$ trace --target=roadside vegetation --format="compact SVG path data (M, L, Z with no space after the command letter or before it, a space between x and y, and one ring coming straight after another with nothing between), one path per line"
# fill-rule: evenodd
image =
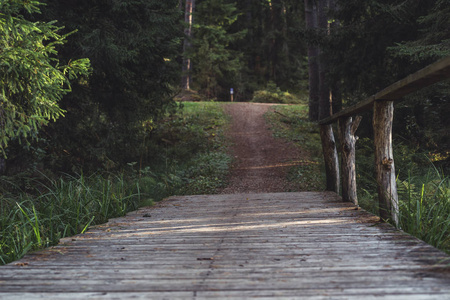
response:
M150 150L157 154L151 164L144 165L139 162L129 162L126 168L120 171L96 173L88 176L84 175L52 174L48 171L33 170L10 177L0 176L0 265L19 259L28 252L57 244L60 238L74 235L86 231L90 226L106 222L110 218L119 217L142 206L148 206L170 195L181 194L212 194L218 188L224 185L230 161L230 157L225 153L227 144L223 132L228 120L219 105L210 103L183 103L176 113L168 115L155 126L151 143L146 144Z
M296 105L284 105L276 106L266 114L266 118L270 125L275 137L282 138L292 142L308 154L309 159L297 162L292 166L288 174L288 180L298 183L298 191L320 191L325 189L325 176L321 166L323 159L321 155L322 152L318 127L316 123L308 121L308 104L298 104Z

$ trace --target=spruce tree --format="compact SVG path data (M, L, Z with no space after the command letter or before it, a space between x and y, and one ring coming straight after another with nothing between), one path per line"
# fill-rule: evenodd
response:
M67 42L66 35L61 34L62 27L56 26L56 21L48 22L30 22L30 14L36 14L40 16L40 1L5 0L0 2L0 64L0 156L6 155L6 148L13 139L29 144L31 138L36 138L41 128L46 125L64 115L65 111L58 105L63 96L71 91L70 81L81 75L87 75L89 67L89 59L70 60L67 64L63 64L56 58L59 48Z

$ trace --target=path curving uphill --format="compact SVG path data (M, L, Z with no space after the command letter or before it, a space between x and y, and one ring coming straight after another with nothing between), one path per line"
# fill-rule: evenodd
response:
M299 161L304 154L299 148L288 142L273 137L272 133L269 126L265 120L264 115L274 104L241 103L230 103L225 105L225 110L232 118L232 122L227 134L233 143L232 151L235 161L232 167L229 183L227 187L220 191L221 194L283 192L296 190L294 184L287 181L286 176L293 161Z

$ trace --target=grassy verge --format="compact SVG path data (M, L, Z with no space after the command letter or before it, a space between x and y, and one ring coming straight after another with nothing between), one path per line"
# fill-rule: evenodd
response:
M148 148L149 154L153 159L147 163L130 162L123 171L115 174L103 174L51 177L35 174L10 178L4 177L0 178L0 265L19 259L28 252L57 244L60 238L84 232L92 225L104 223L110 218L122 216L128 212L175 194L211 194L224 185L230 160L226 152L227 143L222 132L228 121L219 104L213 103L184 103L183 107L175 114L156 124Z
M422 172L414 174L410 171L405 179L399 179L397 183L399 191L400 207L400 227L405 231L450 254L450 178L445 176L433 167L431 167Z
M4 264L20 258L29 251L36 250L56 244L60 238L84 232L91 225L103 223L110 218L123 215L129 211L138 208L140 196L137 183L128 182L121 176L106 176L94 175L87 177L81 175L76 177L66 176L62 177L57 180L49 180L45 183L36 183L40 193L36 195L24 193L16 196L10 195L1 197L0 206L0 263Z
M156 157L149 166L139 171L140 180L149 183L145 185L148 190L144 191L154 200L161 199L169 195L204 194L213 194L219 188L225 185L231 159L227 153L228 143L223 132L229 121L228 116L224 113L223 108L220 104L212 102L183 102L183 107L180 113L163 121L154 133L155 147L152 151Z
M321 154L320 134L316 124L308 121L308 107L304 104L299 105L276 106L273 111L269 111L266 115L266 118L271 125L274 136L280 138L290 141L305 151L307 157L293 166L289 171L288 180L298 183L298 191L319 191L324 189L324 175L321 164L323 160Z

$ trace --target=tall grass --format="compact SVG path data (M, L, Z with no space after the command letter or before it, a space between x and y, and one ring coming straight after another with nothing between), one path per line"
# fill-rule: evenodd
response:
M56 244L60 238L84 232L91 225L103 223L110 218L120 216L138 207L141 197L137 183L127 183L122 176L110 176L106 177L98 175L88 177L82 176L76 177L65 177L57 180L49 181L47 185L39 184L39 190L42 190L38 196L32 196L28 194L23 194L16 197L0 197L0 263L4 264L20 258L27 252Z
M438 248L450 253L450 178L445 176L433 167L430 167L424 175L414 175L410 170L407 179L397 181L399 193L400 217L400 227L405 231L417 237Z

